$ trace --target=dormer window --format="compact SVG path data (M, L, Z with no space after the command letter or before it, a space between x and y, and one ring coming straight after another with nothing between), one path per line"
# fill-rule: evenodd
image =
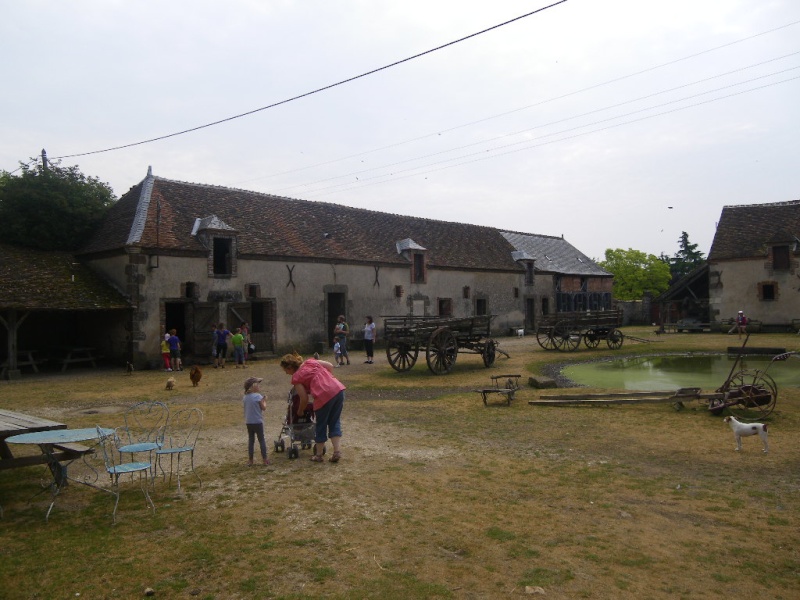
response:
M202 246L208 250L208 277L232 277L236 275L236 231L221 220L215 214L204 218L196 218L193 228L192 234Z
M213 240L213 275L232 275L232 243L234 241L230 238L223 238L215 237Z
M421 284L426 282L427 273L426 254L427 250L409 238L396 242L396 246L398 253L408 260L411 266L411 283Z
M412 283L426 283L426 273L425 254L418 252L413 254L412 273Z

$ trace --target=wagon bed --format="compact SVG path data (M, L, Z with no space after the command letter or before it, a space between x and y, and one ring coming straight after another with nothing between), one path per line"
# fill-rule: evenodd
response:
M490 338L492 315L478 315L465 317L405 316L384 316L384 334L387 341L387 360L396 371L409 371L415 364L420 351L424 349L429 370L435 374L445 374L451 371L456 361L459 351L480 354L486 367L491 366L495 360L497 343Z

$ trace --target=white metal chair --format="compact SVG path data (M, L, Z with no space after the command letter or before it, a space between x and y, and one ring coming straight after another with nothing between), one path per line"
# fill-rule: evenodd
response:
M168 485L170 484L173 470L173 461L176 457L177 490L181 491L181 455L188 452L190 461L190 470L197 478L202 488L202 482L194 467L194 452L203 422L203 412L197 408L185 408L175 412L170 416L167 428L167 432L163 446L155 451L158 465L165 479L166 475L161 462L168 455L170 459L170 476Z
M98 434L106 471L110 475L111 489L101 488L115 496L115 501L112 516L112 522L116 524L116 513L120 496L120 487L119 480L122 475L139 473L140 487L145 497L147 505L155 512L155 507L147 488L147 472L151 470L151 462L122 462L117 460L118 456L122 456L119 452L120 443L119 430L115 430L112 434L105 433L98 425Z

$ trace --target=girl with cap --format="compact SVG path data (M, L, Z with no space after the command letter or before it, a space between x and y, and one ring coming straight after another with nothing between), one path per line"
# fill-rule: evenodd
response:
M325 444L329 437L333 446L333 453L329 460L334 464L341 459L340 442L342 434L340 419L343 406L345 386L333 375L333 365L329 362L310 358L304 361L299 354L285 354L281 360L280 365L284 372L292 377L291 382L300 399L297 414L302 416L309 400L309 396L313 397L314 411L316 420L315 441L315 453L310 459L315 462L323 462Z
M266 409L266 397L260 393L259 385L264 379L256 377L250 377L244 383L245 394L243 400L245 421L248 433L248 466L254 465L254 446L256 436L259 442L262 459L264 465L271 464L267 457L267 450L264 433L262 412Z

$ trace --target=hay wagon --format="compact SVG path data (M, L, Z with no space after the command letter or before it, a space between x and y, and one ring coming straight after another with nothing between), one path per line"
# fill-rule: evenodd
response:
M587 348L595 349L604 339L610 349L618 349L623 345L624 335L618 328L622 322L622 311L618 310L603 311L563 312L542 316L536 331L537 343L546 350L573 351L579 347L582 340Z
M468 317L443 317L397 316L384 317L384 334L387 344L386 353L389 364L399 373L412 369L418 358L420 351L424 351L429 370L438 375L449 373L455 364L459 352L481 354L485 367L490 367L495 361L497 343L489 337L492 315L479 315Z

